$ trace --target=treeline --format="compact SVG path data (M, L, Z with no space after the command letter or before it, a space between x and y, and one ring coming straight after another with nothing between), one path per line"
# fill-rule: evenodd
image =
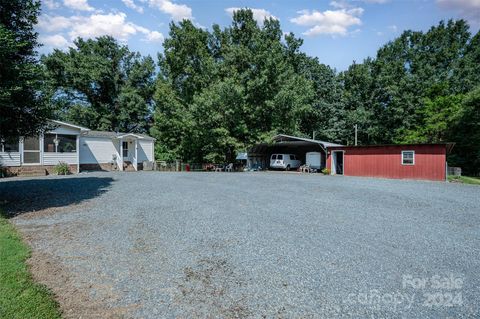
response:
M157 139L156 157L160 159L181 158L188 161L205 162L230 161L238 151L246 150L255 143L267 141L275 134L282 133L310 137L315 132L316 138L352 145L354 137L354 125L358 125L359 144L456 142L454 152L449 158L449 164L461 166L470 174L480 174L480 34L472 35L464 20L441 22L426 32L407 31L378 50L376 57L352 64L345 72L338 72L301 52L302 40L292 34L284 35L277 20L269 19L258 25L249 9L234 12L232 24L224 29L215 24L210 30L199 28L187 20L170 26L169 36L164 42L163 53L158 55L158 64L150 57L145 57L107 36L91 40L78 39L68 51L57 50L41 58L32 72L36 75L35 99L40 118L52 116L94 129L149 133ZM2 136L8 136L6 127L13 124L2 119ZM31 48L35 47L36 35L31 29ZM0 51L2 55L1 70L13 66L3 62L4 52ZM6 105L2 84L2 108ZM24 95L15 105L28 101ZM0 23L6 23L2 14ZM15 42L10 44L15 51Z
M281 133L311 137L314 131L317 138L344 144L354 144L354 124L358 125L358 139L360 144L456 142L454 152L449 158L450 165L461 165L466 172L476 174L480 172L480 32L473 36L464 20L443 22L425 32L404 31L399 37L380 48L375 58L368 58L360 64L354 63L345 71L339 73L300 51L302 40L291 34L284 37L278 20L266 20L261 27L254 20L250 11L239 11L234 14L232 25L222 30L217 24L209 31L197 28L188 21L171 25L169 37L164 41L164 54L160 56L160 71L156 85L154 123L151 133L159 139L158 156L170 158L179 157L195 161L217 161L230 160L237 151L246 149L252 144L268 140L274 134Z

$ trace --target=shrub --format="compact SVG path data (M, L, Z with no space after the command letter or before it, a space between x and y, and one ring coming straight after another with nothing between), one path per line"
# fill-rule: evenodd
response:
M321 172L325 175L330 175L331 171L331 170L327 168L323 168Z
M69 167L67 163L63 162L59 162L54 168L54 172L58 175L67 175L69 172Z

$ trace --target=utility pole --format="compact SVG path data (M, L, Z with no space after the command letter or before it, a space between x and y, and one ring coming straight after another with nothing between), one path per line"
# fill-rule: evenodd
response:
M357 140L358 132L358 125L356 124L354 125L355 131L355 146L357 146L358 138Z

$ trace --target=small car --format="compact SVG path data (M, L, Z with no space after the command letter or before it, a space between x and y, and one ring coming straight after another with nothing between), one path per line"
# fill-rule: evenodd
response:
M301 161L296 158L298 157L294 154L273 154L271 155L270 164L270 168L287 170L299 168L301 165Z

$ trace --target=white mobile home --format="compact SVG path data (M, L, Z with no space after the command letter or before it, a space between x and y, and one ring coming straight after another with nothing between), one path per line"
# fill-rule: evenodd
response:
M68 164L71 172L75 173L84 170L128 170L135 171L143 168L143 161L154 161L154 139L144 134L130 133L120 133L104 131L94 131L80 126L58 121L51 121L54 128L34 137L22 138L11 141L1 141L0 146L0 166L11 175L34 173L41 174L51 173L54 167L61 162Z

